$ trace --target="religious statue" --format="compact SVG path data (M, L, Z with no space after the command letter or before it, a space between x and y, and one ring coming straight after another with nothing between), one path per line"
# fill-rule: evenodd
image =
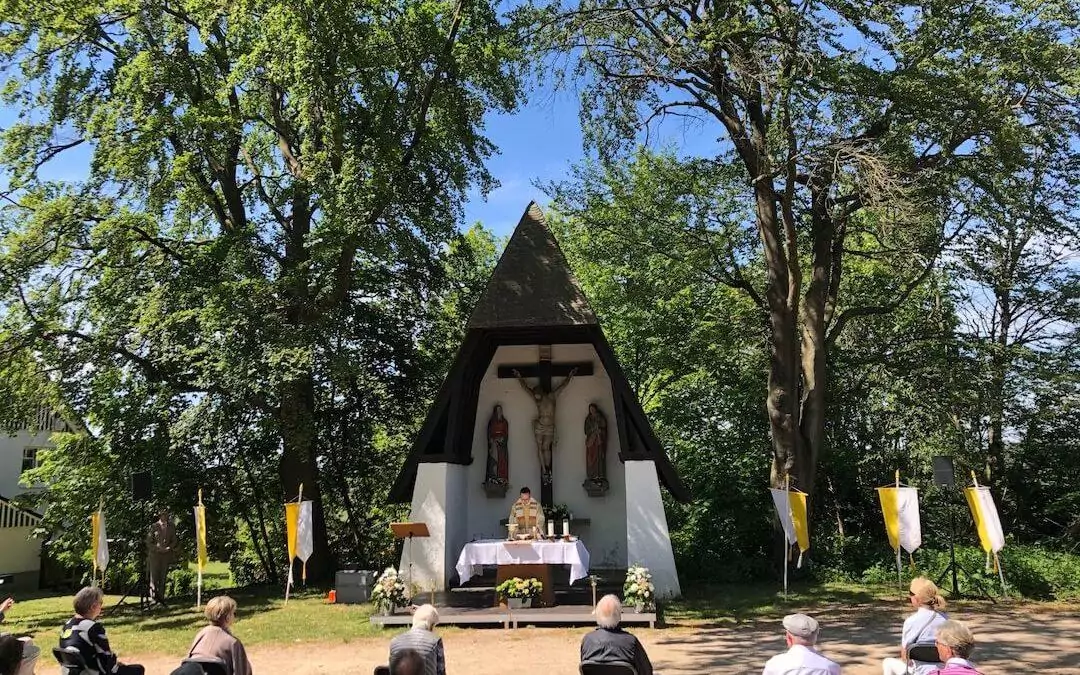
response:
M174 558L176 549L179 542L173 525L166 510L162 509L156 522L151 525L147 538L149 585L150 596L158 602L164 603L168 569Z
M537 407L537 418L533 421L533 426L540 463L542 482L546 484L551 484L552 462L552 454L555 437L556 399L559 394L571 381L578 369L574 367L564 381L551 392L544 391L541 383L534 388L529 386L517 370L512 371L521 386L533 397Z
M508 482L508 449L507 445L508 433L508 422L503 415L502 406L496 404L487 426L488 438L488 456L485 483L505 486Z
M608 427L606 417L596 404L590 403L584 425L587 478L585 487L590 493L597 492L606 492L608 485L606 474L606 454L608 434Z
M544 512L539 502L533 499L530 488L522 486L519 499L512 505L508 519L508 524L512 526L511 530L523 535L536 536L540 535L544 532L545 522Z

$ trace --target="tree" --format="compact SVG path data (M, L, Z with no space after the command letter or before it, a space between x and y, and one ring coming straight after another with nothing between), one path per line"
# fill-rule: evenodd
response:
M929 276L952 228L951 199L974 176L1001 173L1002 167L1022 165L1035 146L1066 147L1076 132L1077 24L1069 1L1055 0L1038 6L941 2L816 0L811 2L653 3L618 0L584 0L566 11L555 6L539 24L543 44L576 60L576 74L587 78L582 111L588 138L604 159L614 158L673 116L689 117L722 137L710 158L737 163L747 192L764 273L763 309L768 316L770 360L766 401L773 449L773 483L790 473L804 490L812 491L823 443L829 347L853 320L894 311ZM901 283L871 305L844 304L843 283L848 259L861 255L894 257L906 272ZM901 248L880 240L880 233L894 233L907 242ZM870 252L861 249L864 240L875 246Z
M1 160L8 182L0 248L0 289L6 350L27 352L57 374L67 400L101 432L118 459L135 443L156 438L158 457L165 459L171 431L197 429L199 416L212 416L219 432L258 440L240 444L244 453L276 453L278 488L262 499L268 504L296 494L300 484L313 503L315 552L309 572L321 578L333 570L325 521L321 465L336 461L324 453L326 412L336 410L343 390L363 393L366 406L416 373L414 326L438 277L437 251L450 238L466 190L493 184L482 163L494 148L482 135L482 116L489 109L511 110L518 100L517 40L489 3L433 0L379 4L269 0L223 6L180 0L77 2L60 11L45 1L1 1L0 66L5 74L4 103L19 110L19 121L3 132ZM86 178L78 182L49 181L45 169L81 147L91 153ZM130 392L139 392L148 414L115 404L136 405Z

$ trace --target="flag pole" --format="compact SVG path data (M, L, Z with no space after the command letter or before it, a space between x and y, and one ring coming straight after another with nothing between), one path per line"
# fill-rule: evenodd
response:
M201 596L203 581L203 567L199 549L199 519L197 514L196 521L196 544L197 574L197 603L196 608L201 607ZM202 492L201 486L198 491L198 505L199 509L203 509Z
M784 571L783 578L784 596L786 600L788 596L788 571L790 556L790 543L787 539L786 530L784 531L783 538L785 555L784 560ZM786 504L789 511L789 519L791 518L790 509L790 476L785 473L785 495L787 500Z
M898 507L897 530L897 539L896 560L898 580L898 587L903 590L901 553L902 545L901 529L903 519L899 517L899 509ZM897 490L897 506L899 506L900 500L899 492L900 484L900 469L895 470L895 486Z

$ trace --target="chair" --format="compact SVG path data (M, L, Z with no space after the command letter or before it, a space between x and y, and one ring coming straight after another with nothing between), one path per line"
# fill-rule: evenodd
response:
M80 675L89 669L84 658L77 648L73 647L55 647L51 649L54 657L61 666L65 675Z
M941 660L936 647L936 643L917 643L909 646L907 650L908 659L919 661L925 663L940 663Z
M374 675L390 675L390 670L388 665L381 665L375 667L374 671Z
M193 664L197 665L201 668L204 675L229 675L228 669L226 664L221 658L193 656L182 660L181 664Z
M580 675L638 675L636 670L631 664L619 662L601 663L584 662L579 665Z

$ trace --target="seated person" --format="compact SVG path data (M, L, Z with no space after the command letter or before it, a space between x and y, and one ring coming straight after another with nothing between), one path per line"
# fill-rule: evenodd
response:
M508 520L508 524L516 524L518 534L526 534L543 533L545 526L545 517L541 504L532 498L531 491L529 487L521 487L519 499L512 505Z
M215 658L224 662L229 675L251 675L252 669L244 648L241 642L232 635L230 628L235 623L237 604L233 599L227 596L217 596L207 602L204 612L210 624L199 631L195 637L189 652L189 658Z
M102 612L104 596L99 587L85 587L76 594L73 602L75 614L61 629L59 644L60 648L74 648L79 651L89 669L100 675L144 675L144 668L140 665L121 664L111 650L104 627L96 620Z
M651 663L644 648L635 636L619 628L622 603L616 595L605 595L598 603L594 611L598 627L583 637L580 648L581 662L604 664L617 662L631 665L639 675L652 675L653 671Z
M20 675L33 675L36 662L40 654L40 648L33 644L32 640L28 637L15 638L19 643L22 651L21 664L19 670ZM14 603L13 598L9 597L0 602L0 624L4 621L6 612L8 612ZM3 635L3 631L0 631L0 635Z
M413 615L411 629L393 638L390 643L389 667L392 673L397 672L401 667L399 663L407 651L413 651L423 657L425 665L424 670L425 675L446 675L445 657L442 639L432 632L439 620L438 612L433 605L426 604L417 608Z
M426 667L424 657L411 648L400 651L396 662L390 666L390 675L424 675Z
M763 670L763 675L839 675L841 670L839 665L820 654L815 647L819 634L819 624L815 619L803 614L793 614L784 617L783 622L786 643L789 648L787 652L772 657L766 664Z
M19 673L23 656L23 642L11 635L4 635L0 637L0 675L16 675Z
M946 665L936 672L942 675L981 675L969 658L975 647L975 640L969 629L963 624L957 621L949 620L938 626L935 640L940 660Z
M883 675L929 675L938 669L938 664L911 660L907 652L911 646L917 644L933 644L938 627L944 623L949 617L942 611L946 604L935 583L924 577L917 577L910 582L909 602L916 611L905 619L902 631L900 650L900 658L885 658L882 664Z

